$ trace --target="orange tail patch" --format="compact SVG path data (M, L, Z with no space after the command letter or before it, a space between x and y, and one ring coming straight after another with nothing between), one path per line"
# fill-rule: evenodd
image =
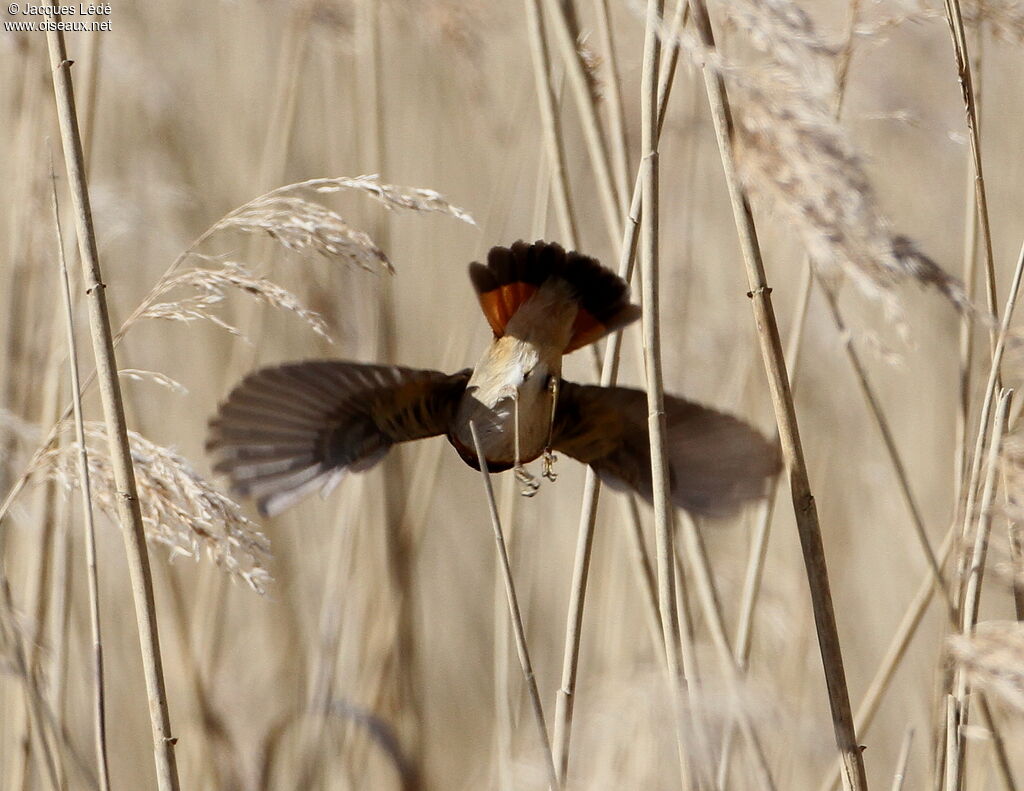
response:
M567 284L578 309L571 338L564 352L570 352L594 342L608 333L623 327L639 317L639 308L629 303L629 288L625 281L593 259L575 252L567 252L558 244L539 241L533 244L517 241L510 248L494 247L489 251L486 264L472 263L469 272L483 311L496 337L502 337L513 314L549 280L558 280Z
M527 300L538 290L538 286L523 282L516 282L503 285L493 290L478 294L478 298L482 309L495 336L501 337L510 319Z

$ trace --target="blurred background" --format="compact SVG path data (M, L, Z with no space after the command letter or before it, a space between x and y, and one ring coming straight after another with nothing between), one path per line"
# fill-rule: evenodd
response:
M553 207L524 4L473 1L175 2L113 5L110 32L69 34L99 249L115 328L140 304L172 262L223 215L271 189L308 179L378 173L384 183L429 188L474 216L476 227L442 214L390 211L356 191L314 196L381 246L396 272L366 271L336 257L286 249L268 236L219 231L203 242L189 267L239 260L323 315L334 343L329 345L294 315L231 291L216 313L245 333L246 341L208 322L139 321L118 349L119 367L161 372L188 388L182 395L148 381L123 380L129 426L212 479L203 449L207 418L238 379L258 365L325 355L454 371L474 364L490 338L465 271L491 247L521 238L563 240ZM251 516L270 541L272 581L261 596L207 559L171 558L165 546L151 545L164 666L183 789L544 788L546 774L514 650L481 479L439 438L396 449L387 463L271 521ZM811 294L794 392L821 522L851 694L856 709L927 569L890 462L841 346L852 337L884 408L929 536L936 547L954 517L960 316L947 301L910 283L896 291L906 314L903 336L880 305L848 287L839 298L850 332L839 333L817 288ZM44 35L4 32L0 38L0 252L0 495L17 482L68 396L48 161L57 162L66 247L77 264ZM770 435L774 421L702 77L682 55L661 140L661 309L666 389L742 416ZM962 273L969 188L967 133L951 38L941 10L883 1L860 4L841 124L861 151L882 212L950 274ZM619 493L602 494L584 622L569 777L578 788L679 788L681 780L664 670ZM828 775L835 747L791 503L784 483L771 527L743 701L726 694L701 610L691 605L701 678L688 700L713 752L694 759L715 765L732 710L750 711L779 789L815 789ZM1 523L3 556L21 632L35 647L40 688L67 737L58 751L69 788L91 788L90 641L81 514L77 496L47 487L37 473ZM584 468L564 457L533 499L523 498L508 474L495 479L538 685L550 726L559 682ZM101 515L97 526L111 765L114 788L154 788L152 748L124 551L116 524ZM1020 191L1021 51L1012 31L973 27L996 281L1003 300L1022 234ZM933 602L863 742L871 784L888 788L907 728L914 730L906 788L930 788L947 626ZM551 62L581 251L618 266L563 60L552 40ZM0 788L50 788L28 733L24 680L9 661L0 680ZM642 3L608 2L624 114L630 189L640 154L640 85L644 27ZM784 338L796 312L806 251L786 214L755 200L766 265ZM758 508L702 527L730 635L735 633ZM567 2L610 131L609 59L595 2ZM846 2L816 1L805 6L822 37L841 48L849 28ZM967 788L998 788L987 729L977 730ZM1014 618L1007 582L989 574L981 619ZM638 326L624 337L621 381L644 385ZM987 333L977 330L969 443L988 366ZM742 60L752 49L742 35L720 23L721 50ZM566 378L596 381L589 351L566 359ZM93 368L83 301L77 302L82 373ZM752 789L739 737L729 787ZM1006 744L1021 744L1022 719L996 711ZM1007 560L1005 523L998 523L992 561ZM101 417L94 388L85 399L87 419ZM651 552L650 508L638 509Z

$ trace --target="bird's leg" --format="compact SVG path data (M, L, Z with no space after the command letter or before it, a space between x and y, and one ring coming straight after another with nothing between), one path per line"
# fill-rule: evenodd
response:
M544 450L542 464L542 476L550 481L555 482L557 475L554 470L554 464L557 458L552 449L553 436L555 419L559 389L559 379L556 377L552 377L549 384L549 389L552 394L552 404L549 424L548 439Z
M521 462L520 443L520 415L518 394L514 394L513 398L514 410L514 467L516 480L522 484L521 495L527 497L535 496L540 487L540 483L526 468Z
M557 479L557 474L554 469L554 465L558 458L549 446L544 451L542 459L542 477L553 482Z

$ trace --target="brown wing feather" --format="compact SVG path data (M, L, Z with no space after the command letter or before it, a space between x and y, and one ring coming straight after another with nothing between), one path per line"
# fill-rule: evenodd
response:
M725 516L735 512L743 502L765 496L768 479L780 468L778 450L759 433L741 420L686 400L665 395L671 500L675 505L698 515ZM552 447L592 466L602 480L615 488L629 488L649 501L653 498L646 393L630 388L585 386L562 381L558 399Z
M324 360L314 360L266 368L247 376L231 393L210 422L207 447L214 459L214 470L228 474L235 492L255 498L261 513L274 515L316 489L326 494L346 472L366 470L380 460L393 444L447 433L469 376L468 370L452 375L435 371Z

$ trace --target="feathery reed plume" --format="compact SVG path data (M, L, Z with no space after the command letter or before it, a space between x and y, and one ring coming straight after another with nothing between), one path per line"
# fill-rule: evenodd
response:
M374 198L389 210L400 209L430 213L443 213L474 226L477 224L468 211L450 203L439 193L431 189L393 185L381 182L378 174L370 174L352 178L344 177L314 179L298 183L281 188L275 192L309 189L321 193L330 193L346 190L355 190Z
M756 3L743 0L725 4L726 22L733 28L744 34L755 48L794 72L812 72L822 92L832 88L824 83L831 78L832 70L826 68L825 58L833 57L840 52L840 48L827 42L817 34L813 21L807 12L789 0L767 0Z
M169 376L160 372L130 368L123 368L118 371L120 376L133 381L142 382L150 382L166 388L175 393L181 395L188 395L188 389L181 383Z
M239 505L218 491L182 457L169 448L157 445L135 432L129 432L131 454L136 472L143 521L150 541L162 544L169 548L172 556L184 555L198 560L203 549L222 569L242 580L257 592L262 593L272 578L266 568L269 560L269 542L253 522L244 516ZM118 492L114 481L104 425L96 422L87 422L85 433L95 503L114 519ZM78 448L77 442L64 447L51 448L36 461L37 469L69 489L76 485Z
M247 233L265 233L292 251L317 253L327 258L340 257L364 269L372 271L380 267L391 273L393 268L385 253L366 233L353 228L337 213L315 202L299 197L268 193L223 218L214 227L215 231L234 229Z
M906 236L896 233L882 212L860 156L845 130L834 120L829 98L833 93L833 77L827 60L836 50L818 34L809 16L789 0L756 3L739 0L724 5L731 25L740 30L769 63L748 69L694 46L689 38L683 48L722 74L730 82L734 99L737 169L745 187L788 215L821 275L833 280L840 271L847 274L867 295L883 300L894 315L900 314L894 287L909 279L938 290L962 311L970 307L960 281L946 273Z
M869 296L884 299L890 309L898 310L892 289L907 278L935 288L963 311L970 306L959 280L946 273L905 235L895 234L880 209L861 160L844 131L830 116L826 108L783 71L774 71L771 82L759 85L754 80L744 80L739 95L737 163L741 177L749 190L767 199L790 217L819 273L831 281L841 269Z
M242 264L228 261L217 269L196 268L162 281L147 297L122 329L123 333L135 322L142 319L158 319L187 322L199 319L209 321L235 335L242 335L241 331L211 311L223 302L229 289L236 289L273 307L292 312L300 318L316 333L329 342L333 342L328 334L326 322L319 314L303 305L295 295L268 279L254 274ZM163 294L179 289L194 289L196 293L169 302L156 302Z
M991 700L999 700L1024 717L1024 624L1017 622L1005 622L993 621L979 624L974 634L970 636L955 636L950 638L949 645L953 658L966 673L971 686L986 692Z
M597 100L603 99L604 87L600 75L600 71L603 66L603 57L590 46L589 39L589 33L580 33L576 40L576 49L584 70L591 95Z
M960 4L964 22L969 25L974 26L985 23L996 37L1011 43L1024 44L1024 5L1014 0L961 0Z
M319 178L282 186L255 198L225 215L202 235L199 241L203 241L219 231L233 229L247 233L266 233L285 247L296 252L315 253L328 258L341 258L361 268L372 271L382 268L389 273L395 271L386 254L365 232L355 229L339 214L321 204L295 194L304 191L325 194L349 190L369 196L388 209L445 214L475 226L475 222L467 211L450 203L439 193L430 189L392 185L381 182L377 174L353 177Z

